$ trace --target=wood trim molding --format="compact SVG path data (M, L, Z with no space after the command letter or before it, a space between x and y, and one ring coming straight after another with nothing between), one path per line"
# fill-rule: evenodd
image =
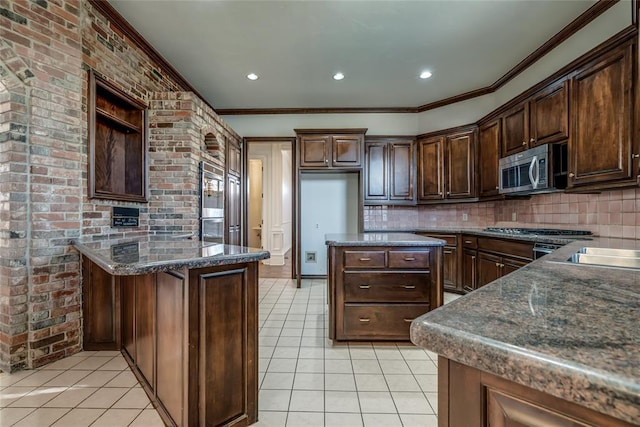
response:
M326 129L293 129L298 134L332 134L336 135L341 134L364 134L369 129L365 128L328 128Z
M617 3L620 0L600 0L567 25L550 39L516 65L510 70L489 86L477 89L461 94L415 107L384 107L362 108L260 108L238 109L220 109L215 111L220 115L264 115L287 114L346 114L369 113L419 113L493 93L502 87L537 61L576 33ZM637 14L637 4L633 5L634 19ZM640 0L633 0L635 4Z
M107 0L88 0L88 2L112 24L138 47L172 79L185 91L190 91L197 95L201 100L215 111L215 110L197 90L155 49L151 46L141 34L137 32L133 26L114 8L109 4Z
M470 131L474 131L478 129L477 124L473 123L468 124L440 130L433 131L417 135L415 139L421 139L433 137L438 136L451 135Z

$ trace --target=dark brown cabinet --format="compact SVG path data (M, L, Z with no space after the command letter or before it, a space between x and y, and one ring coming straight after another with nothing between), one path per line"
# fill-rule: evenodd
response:
M533 95L526 101L505 113L503 117L502 156L507 156L542 144L562 141L568 139L569 121L569 92L567 80L562 80L546 87Z
M120 307L116 303L120 298L120 283L118 278L111 275L83 256L82 261L82 274L83 280L82 284L83 312L83 349L88 350L111 350L118 349L121 344L121 330Z
M415 204L416 197L415 189L415 167L414 144L412 140L389 138L378 139L374 138L365 142L365 160L364 171L365 175L364 184L365 188L364 195L364 203L369 205L382 204L386 205L405 204Z
M462 249L461 265L462 275L462 288L467 293L477 289L478 254L477 249L477 236L462 235Z
M329 338L336 340L409 340L409 331L412 320L442 304L441 247L363 246L330 246L328 250L329 268Z
M460 279L459 256L460 252L458 248L459 240L457 234L443 234L431 233L427 234L421 233L416 233L418 234L438 239L444 240L446 244L443 249L443 286L445 291L459 293L463 293L463 287Z
M148 146L146 132L146 106L128 95L90 70L89 77L89 156L88 196L92 198L140 202L146 202L148 198L147 158Z
M452 134L429 137L418 140L418 201L430 201L446 199L459 199L472 198L476 196L475 179L475 147L476 133L475 129L471 129Z
M477 237L477 243L478 250L477 257L476 289L481 287L510 273L518 269L532 261L533 257L533 243L525 241L509 240L498 239L486 237Z
M235 141L228 139L227 142L227 147L226 162L228 166L228 173L237 176L241 176L242 168L242 153L240 145Z
M365 129L349 129L323 130L295 129L298 136L299 168L359 168L362 164L362 154Z
M479 128L478 147L478 158L479 194L480 198L496 196L499 195L499 171L498 173L502 135L501 120L499 118L484 125Z
M569 141L569 187L620 181L630 181L635 178L634 161L638 153L633 150L632 133L633 125L633 93L634 83L632 71L633 57L633 44L625 44L584 67L576 72L572 79L572 135Z
M227 175L226 179L225 220L225 235L224 240L226 244L235 245L242 245L242 208L241 185L242 157L242 151L239 143L231 140L227 140L226 159L226 168Z

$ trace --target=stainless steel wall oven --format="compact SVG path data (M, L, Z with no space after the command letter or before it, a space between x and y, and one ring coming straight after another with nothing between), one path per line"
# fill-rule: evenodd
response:
M200 239L204 241L222 243L224 243L224 191L225 183L223 170L205 162L200 162Z

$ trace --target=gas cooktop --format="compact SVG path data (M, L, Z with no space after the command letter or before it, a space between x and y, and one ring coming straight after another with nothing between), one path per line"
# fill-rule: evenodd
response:
M536 235L555 236L559 235L564 236L585 236L592 235L592 232L585 230L552 229L548 228L522 228L488 227L483 231L517 235Z

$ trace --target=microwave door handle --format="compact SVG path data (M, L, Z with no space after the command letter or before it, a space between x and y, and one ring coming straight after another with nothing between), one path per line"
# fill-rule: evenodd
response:
M539 172L538 168L539 168L538 164L539 164L537 156L534 156L531 162L529 169L529 177L532 184L532 189L537 189L539 182ZM536 174L535 179L533 172L534 168L536 170Z

